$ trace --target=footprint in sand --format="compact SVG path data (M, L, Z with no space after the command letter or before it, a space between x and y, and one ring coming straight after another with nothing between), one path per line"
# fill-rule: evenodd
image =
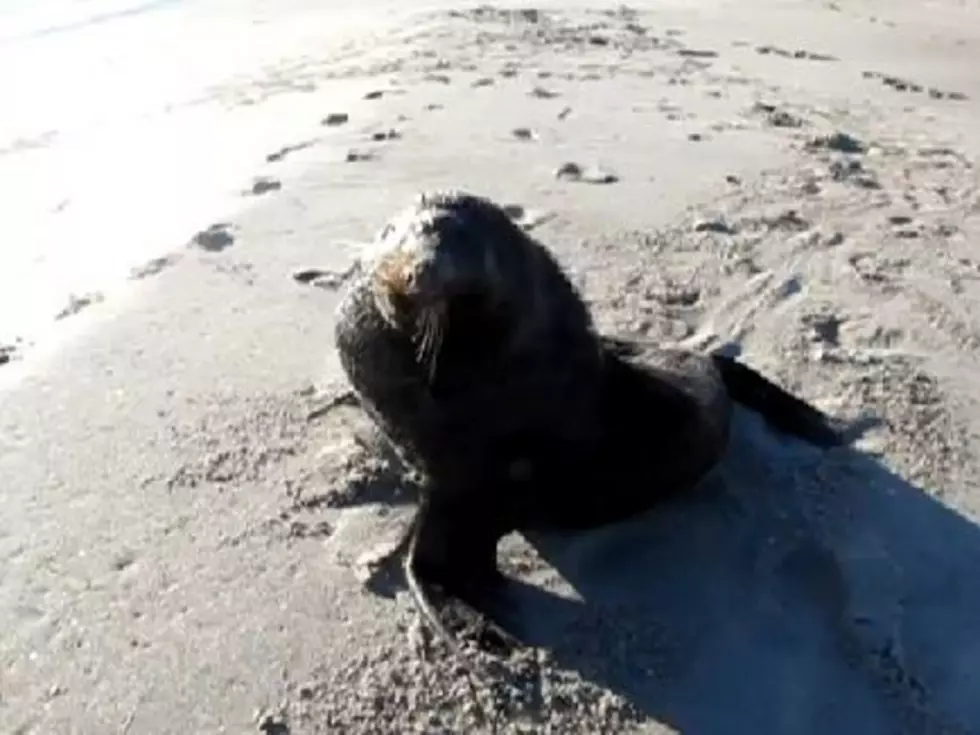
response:
M728 235L734 235L738 233L738 228L732 225L719 218L718 219L702 220L696 223L693 228L695 232L705 232Z
M939 100L946 99L960 101L969 99L966 94L941 90L933 87L929 87L895 76L873 71L863 71L862 76L867 79L878 79L882 84L899 92L916 93L926 93L933 99Z
M892 215L888 217L888 223L894 228L891 234L900 239L915 239L921 236L923 228L912 217L905 215Z
M217 223L212 225L208 228L197 233L191 240L191 245L208 252L220 252L234 244L234 237L229 231L231 225L227 223Z
M299 143L285 146L274 152L267 155L266 157L266 161L271 163L280 161L290 154L312 146L317 141L311 140Z
M792 59L816 61L837 61L836 57L830 55L813 52L803 49L798 49L794 51L790 51L773 45L763 45L756 47L756 52L762 55L774 55Z
M400 139L402 136L400 132L394 129L389 129L385 131L376 131L370 135L371 140L377 142Z
M528 94L533 97L541 99L551 99L560 96L558 93L536 85Z
M829 163L828 169L831 179L836 182L843 183L852 183L863 189L880 189L881 185L874 172L866 168L862 162L854 158L842 157Z
M61 320L79 313L86 308L90 306L104 301L104 295L99 292L91 292L77 296L72 294L69 298L69 303L55 316L55 320Z
M812 138L805 144L805 148L812 152L821 150L825 150L853 154L864 154L867 150L867 146L856 138L846 133L838 132L827 135L822 135Z
M374 153L370 151L363 151L351 150L346 153L345 161L349 163L371 161L376 157Z
M339 112L331 113L321 119L321 125L330 127L334 127L346 124L349 120L349 116L347 113Z
M140 266L133 268L130 272L129 278L132 280L138 280L158 274L168 267L176 263L180 256L172 255L152 259Z
M681 48L676 51L677 55L688 58L697 58L701 59L716 58L720 55L716 51L707 49Z
M282 186L281 182L277 179L270 177L256 177L247 193L252 195L259 196L274 191L280 190Z
M802 316L802 322L809 332L809 339L813 344L828 347L839 347L841 326L847 321L834 313L810 313Z
M555 170L554 174L555 178L560 180L596 184L611 184L619 181L619 177L613 173L597 167L584 168L575 162L567 162L562 164Z
M760 114L764 116L766 124L773 127L788 128L798 128L803 127L806 123L803 119L792 114L785 110L780 109L777 105L763 102L756 102L751 109L751 114Z

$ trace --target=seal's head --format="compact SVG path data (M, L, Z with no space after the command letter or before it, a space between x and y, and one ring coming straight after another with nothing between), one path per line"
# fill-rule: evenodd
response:
M442 353L448 350L473 359L516 347L533 329L540 310L539 286L535 282L543 249L523 232L499 206L484 198L452 191L421 193L411 205L386 224L367 253L366 263L374 300L378 310L388 324L411 338L420 362L433 377Z

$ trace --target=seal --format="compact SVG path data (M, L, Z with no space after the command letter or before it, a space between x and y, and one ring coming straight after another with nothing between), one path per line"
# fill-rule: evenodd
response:
M600 428L595 422L604 357L588 309L549 251L526 235L502 209L488 200L459 192L431 192L422 194L387 223L367 251L338 308L335 337L340 363L359 401L401 458L424 478L420 506L406 563L410 586L416 570L462 599L478 597L496 575L495 548L497 539L515 528L519 518L509 493L509 473L519 462L517 436L548 436L558 445L588 447L596 442Z
M623 519L694 486L715 465L727 446L733 401L758 410L775 427L824 446L840 442L823 415L738 361L598 334L586 304L555 257L490 200L458 191L424 193L386 224L362 258L362 265L338 307L334 338L340 362L357 399L398 455L421 476L419 508L406 537L405 574L420 610L437 631L451 639L424 588L435 585L482 616L493 604L503 577L496 563L496 545L508 532L544 529L583 529ZM518 641L510 632L488 622L491 634L509 645Z

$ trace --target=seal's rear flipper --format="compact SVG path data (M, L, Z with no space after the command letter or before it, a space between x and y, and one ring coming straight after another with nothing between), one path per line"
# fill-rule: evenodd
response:
M761 414L770 425L785 433L805 440L824 448L846 445L855 439L852 430L838 425L838 422L804 401L785 390L748 366L727 355L715 353L711 356L732 399Z

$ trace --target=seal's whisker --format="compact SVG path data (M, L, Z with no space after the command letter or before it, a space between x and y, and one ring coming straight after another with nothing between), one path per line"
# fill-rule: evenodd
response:
M419 341L416 347L416 356L419 364L426 368L430 382L434 380L439 350L442 342L442 310L438 307L431 307L424 310L418 321L416 335Z
M431 341L431 350L429 366L429 375L430 383L434 382L436 373L438 359L442 344L444 331L443 330L443 322L441 315L437 314L433 319L433 323Z

